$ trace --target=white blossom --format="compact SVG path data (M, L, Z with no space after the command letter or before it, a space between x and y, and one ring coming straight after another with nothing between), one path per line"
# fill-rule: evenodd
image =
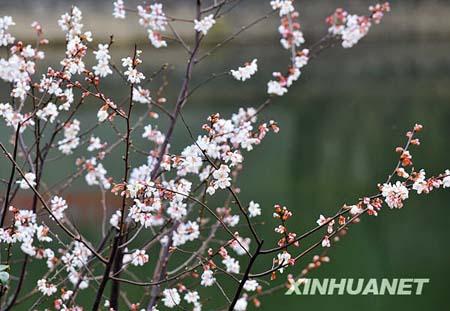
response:
M16 182L17 183L18 183L21 189L29 189L30 187L30 185L34 187L36 184L35 179L36 181L36 176L34 173L30 172L24 175L24 178Z
M145 104L147 104L151 103L150 91L148 89L144 89L140 86L137 86L139 87L133 89L133 101Z
M200 297L197 291L189 291L185 294L184 298L186 301L186 302L194 304L198 302L200 298Z
M15 39L7 30L8 30L10 26L14 26L15 24L11 16L4 16L0 18L0 46L7 46L14 43Z
M284 252L277 254L278 263L281 267L278 271L281 273L285 272L284 271L284 266L288 265L289 264L291 260L291 256L288 252L284 251Z
M387 204L391 209L394 208L402 208L403 206L403 201L407 199L409 195L408 189L399 181L396 182L396 183L392 185L391 183L385 184L383 184L381 189L383 197L384 197Z
M114 7L113 14L114 17L120 19L125 19L126 15L126 13L123 0L118 0L113 3Z
M222 260L222 262L226 267L226 271L230 273L233 273L238 274L240 270L240 266L239 261L234 258L233 258L230 256L229 256Z
M273 0L275 1L271 1L270 4L271 5L273 10L280 10L279 15L281 16L286 15L294 11L294 8L291 0Z
M260 206L259 204L254 202L255 201L251 201L249 204L248 208L249 216L251 217L255 217L261 215L261 211Z
M206 270L205 269L201 276L201 285L207 287L212 286L216 280L213 275L213 271L209 269Z
M89 142L89 144L87 150L91 152L97 150L102 149L105 145L106 144L102 144L100 138L98 137L91 136Z
M215 180L216 180L214 185L215 185L216 190L218 188L224 189L230 186L231 186L231 179L229 176L230 170L228 166L223 164L221 164L219 168L213 172L213 176Z
M81 139L77 136L80 130L80 123L77 119L73 119L73 121L69 123L67 123L64 127L64 139L60 140L58 143L58 148L62 153L67 155L72 153L74 149L78 147L80 140Z
M450 170L447 169L445 172L446 177L444 177L443 182L443 188L450 188Z
M209 14L211 15L206 16L199 21L196 18L194 21L194 28L197 32L201 32L204 35L206 35L211 28L216 22L213 14Z
M138 84L142 81L141 80L145 79L145 78L144 74L138 71L137 69L133 68L129 68L128 70L123 73L129 78L127 78L130 83L134 84Z
M173 308L181 303L181 298L176 288L172 288L170 289L165 289L162 294L163 294L163 296L162 300L165 306L169 308Z
M235 311L246 311L247 309L248 302L247 301L247 295L244 294L241 298L238 299L235 305L234 310Z
M86 161L87 173L85 177L86 183L91 186L94 185L100 185L105 189L109 189L111 186L110 180L106 177L107 171L104 167L102 163L97 163L96 157L95 159L94 157Z
M257 72L258 68L257 63L257 59L252 59L254 60L250 63L246 63L244 67L240 67L239 66L237 70L232 70L230 71L233 76L236 80L245 81L248 79Z
M104 109L103 107L98 111L97 115L98 121L101 122L105 121L108 117L109 116L108 113L107 109Z
M258 287L259 285L257 281L255 280L247 280L244 285L244 289L247 291L255 291Z
M127 264L130 263L135 266L142 266L149 261L149 257L146 253L145 250L137 250L130 254L125 254L123 257L123 264Z
M272 81L269 81L267 85L268 89L267 88L267 93L271 95L283 96L286 92L287 94L287 88L282 86L278 81Z
M167 43L162 37L160 33L156 32L151 29L148 29L148 37L151 42L152 45L156 48L167 47Z
M325 236L322 240L322 244L321 242L322 247L327 247L329 248L331 246L330 241L328 237L329 236Z
M37 281L37 285L38 289L43 295L48 296L52 296L57 290L56 286L50 283L45 279L41 279Z
M121 212L122 211L118 210L111 216L109 223L114 227L117 229L119 229L119 224L121 217Z
M36 112L36 116L45 121L50 121L48 122L53 123L59 113L57 108L56 105L50 102L45 107L41 109Z
M105 77L110 74L112 74L112 70L109 66L110 55L109 54L109 45L107 44L98 44L98 50L94 52L97 62L98 62L96 66L93 66L94 74L100 77Z

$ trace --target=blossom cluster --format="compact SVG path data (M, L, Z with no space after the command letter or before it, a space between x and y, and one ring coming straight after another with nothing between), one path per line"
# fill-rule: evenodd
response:
M272 9L278 10L281 18L281 23L278 29L281 36L280 42L283 47L291 52L291 64L288 69L286 76L279 72L273 72L273 77L277 80L272 80L267 83L267 93L273 95L282 96L288 92L288 88L300 77L301 73L300 69L308 63L309 59L309 49L302 49L302 51L296 51L305 41L300 25L297 21L299 14L295 9L291 0L277 0L271 2Z
M211 14L207 16L206 16L200 20L195 19L194 22L194 28L197 32L201 32L204 35L206 35L211 28L212 28L216 21L215 20L212 14Z
M15 39L8 31L9 27L15 25L15 24L11 16L5 16L1 18L0 19L0 46L7 46L13 43L14 43Z
M163 5L160 3L154 3L144 6L138 5L137 10L139 18L139 24L145 28L146 28L150 42L156 48L167 47L167 42L163 39L162 32L166 30L166 27L168 23L167 18L163 10ZM115 3L114 17L119 18L125 18L125 11L122 0Z
M99 44L98 46L98 50L93 52L95 55L98 62L99 63L95 66L93 68L95 75L97 75L101 77L105 77L110 74L112 74L112 70L109 66L110 55L109 54L109 45L107 44Z
M392 174L385 183L378 185L379 193L371 197L365 197L356 204L348 206L344 205L343 210L351 215L346 218L342 213L335 222L335 217L326 217L321 214L317 221L318 227L326 227L326 234L323 238L321 243L323 247L331 247L330 237L338 233L341 229L335 228L335 224L344 226L356 220L365 213L369 215L377 216L384 203L391 209L400 209L404 207L404 202L410 197L410 193L413 189L418 194L429 193L434 189L450 187L450 171L448 170L436 177L432 177L426 178L426 174L424 169L417 171L413 168L412 156L408 148L411 146L416 146L420 145L420 141L416 136L424 127L417 123L412 130L407 132L406 135L408 142L405 147L397 147L396 150L400 155L398 164L394 172L401 180L394 182L391 181L394 176ZM409 173L406 169L410 169Z
M122 66L128 69L124 72L124 74L127 78L128 81L133 84L138 84L142 81L141 80L145 79L145 75L141 72L140 72L136 69L137 65L142 63L142 60L138 58L141 55L142 51L138 50L137 49L136 54L133 58L130 57L122 58Z
M232 70L230 71L233 76L236 80L245 81L250 78L256 73L258 69L257 64L257 59L254 59L252 62L244 64L244 67L240 67L236 70Z
M107 171L104 167L102 163L97 163L97 158L93 157L83 162L83 166L87 173L85 176L86 183L91 186L94 185L98 185L105 189L111 189L111 182L107 175Z
M370 16L361 16L349 13L341 8L339 8L331 15L327 17L326 21L329 27L329 33L342 39L342 46L345 48L351 48L363 38L366 36L373 22L379 24L385 13L390 11L390 6L388 2L368 7L371 14Z
M73 5L71 12L63 14L58 21L58 24L66 36L67 43L66 48L66 57L61 62L61 64L64 68L64 73L69 77L74 74L82 74L85 70L84 58L87 53L87 43L92 41L92 33L89 31L83 33L82 14L80 9Z
M58 143L58 149L64 154L70 154L74 151L73 150L77 148L80 142L80 138L79 138L78 134L80 131L80 122L76 119L75 118L72 122L68 123L64 126L64 139L60 140Z
M20 243L22 251L30 256L35 256L38 252L38 248L33 245L36 237L38 242L50 242L53 240L49 235L49 228L43 225L38 225L36 222L36 215L33 211L27 210L19 210L12 206L8 209L14 216L14 225L8 229L0 228L0 240L4 243L11 244ZM50 261L53 257L51 255Z
M7 59L3 58L0 59L0 78L5 81L14 84L10 95L23 101L24 101L30 88L31 77L35 72L35 62L44 58L44 53L34 48L30 45L24 45L23 42L19 41L15 44L15 39L4 32L9 26L14 24L11 18L7 16L0 19L0 39L4 45L12 45L9 49L9 56ZM20 114L16 116L21 116Z

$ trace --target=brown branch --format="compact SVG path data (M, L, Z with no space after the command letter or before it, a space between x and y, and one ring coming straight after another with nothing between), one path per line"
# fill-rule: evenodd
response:
M119 231L114 239L113 245L111 251L109 260L105 268L103 277L96 295L92 310L97 310L106 285L109 279L110 272L112 268L116 272L120 270L122 262L123 253L119 246L123 242L122 240L125 236L126 225L125 222L126 198L127 198L126 191L130 166L129 160L131 140L131 131L132 129L130 120L133 106L133 95L134 85L133 82L130 86L129 105L127 114L125 119L126 123L125 149L124 164L124 170L123 181L124 191L122 195L121 215ZM118 309L119 287L119 283L114 281L113 280L110 299L111 308ZM135 44L133 59L133 66L136 67L137 47Z

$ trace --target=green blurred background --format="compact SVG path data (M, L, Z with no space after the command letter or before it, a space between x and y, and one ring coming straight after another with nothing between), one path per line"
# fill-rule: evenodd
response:
M245 155L246 164L239 182L242 202L257 201L263 208L265 226L257 226L269 245L274 242L273 227L276 223L270 218L272 206L276 203L288 206L295 214L290 225L300 233L313 227L319 214L332 215L344 203L351 204L360 197L375 193L377 183L384 181L396 162L395 147L404 143L404 133L417 122L424 125L420 147L413 150L415 168L423 168L430 174L437 174L449 167L450 107L450 1L394 1L391 12L380 25L373 27L368 37L354 48L345 50L339 46L325 51L305 68L301 78L284 98L277 98L274 105L262 113L262 120L278 120L281 130L279 134L270 134L265 141L252 152ZM361 224L351 228L347 237L330 250L331 263L312 273L310 277L361 278L431 278L422 296L284 296L282 291L262 298L262 310L284 309L385 310L447 310L450 303L448 280L450 276L448 238L450 231L450 192L446 190L419 197L413 194L402 210L383 210L378 217L365 217ZM96 42L107 42L110 34L117 34L112 56L119 63L120 58L130 55L135 41L142 50L146 74L153 72L166 62L171 64L167 77L170 83L165 93L170 106L175 99L186 61L183 50L173 43L168 49L156 50L145 41L145 34L134 16L129 16L126 22L115 20L110 15L112 5L106 1L25 1L0 1L1 15L14 15L17 25L13 31L16 37L31 41L32 34L28 26L33 20L41 21L50 39L50 48L46 48L47 57L40 69L45 70L48 65L57 66L63 52L62 34L56 24L57 17L76 3L85 14L85 30L92 30ZM226 117L241 107L257 106L264 101L266 83L273 71L283 70L288 61L288 54L278 45L277 18L273 17L247 32L194 69L193 86L212 73L224 72L254 58L258 58L259 72L250 82L240 83L227 77L217 79L195 93L186 106L184 116L196 134L201 132L200 125L212 113L219 112ZM337 1L296 1L308 46L326 32L325 17L340 6L359 14L365 13L370 0ZM94 240L98 235L100 211L98 204L100 196L80 178L67 193L74 222L90 231ZM269 10L268 1L242 1L242 8L221 19L208 36L204 52L247 22ZM74 162L80 153L52 163L44 178L51 186L76 169ZM103 84L102 88L118 101L128 92L118 78ZM93 100L81 110L78 119L85 125L95 123L98 103ZM179 122L171 151L178 152L191 141L183 126ZM192 10L189 1L163 1L174 14L190 16ZM109 174L118 178L122 172L118 151L103 162ZM33 263L34 271L27 276L26 287L32 289L37 279L34 274L45 268L44 262ZM111 143L116 139L114 132L107 125L95 133ZM10 164L4 159L0 163L1 178L8 175ZM10 131L2 122L0 129L2 143L9 138ZM271 258L257 262L255 272L269 267ZM148 120L164 131L167 124L162 114L158 121ZM211 300L224 299L216 289L209 291ZM134 153L132 163L139 164L145 161L144 156ZM144 149L148 148L138 132L135 141ZM7 90L2 85L1 102L8 101ZM180 34L188 36L190 30L180 25ZM291 271L295 273L308 263L307 259ZM149 88L155 92L161 80L157 79ZM141 292L134 290L128 296L138 298ZM317 236L306 242L305 247L321 238ZM144 268L136 271L150 276L150 272ZM77 198L87 197L83 204L77 204ZM145 109L137 106L136 117ZM18 310L28 310L24 303ZM125 1L133 6L139 2ZM230 284L225 283L225 288L231 290ZM158 256L156 250L150 257ZM118 208L111 203L111 210Z

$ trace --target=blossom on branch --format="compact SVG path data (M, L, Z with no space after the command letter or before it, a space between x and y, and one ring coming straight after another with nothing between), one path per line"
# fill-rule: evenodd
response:
M232 70L230 71L233 76L236 80L245 81L248 79L257 72L258 68L257 63L257 59L255 59L250 63L245 63L245 67L240 67L236 70Z
M204 35L206 35L216 22L214 18L213 14L211 14L201 19L200 21L196 19L194 20L194 24L195 24L194 28L197 32L201 32Z

